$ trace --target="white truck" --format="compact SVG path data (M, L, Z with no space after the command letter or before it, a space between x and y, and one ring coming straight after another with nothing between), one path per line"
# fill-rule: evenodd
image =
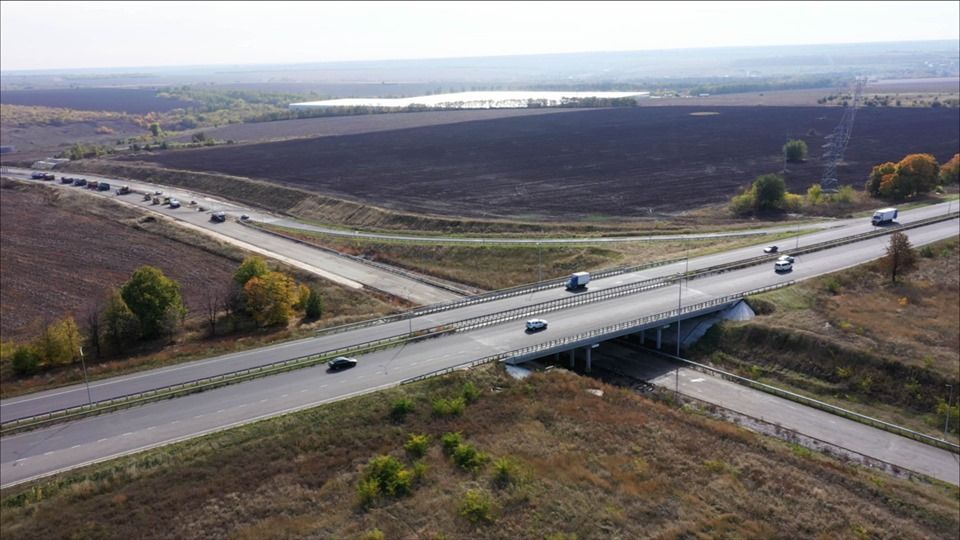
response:
M896 208L886 208L875 211L872 217L872 225L876 226L891 223L897 218L898 212Z
M577 272L572 274L566 283L566 290L576 290L585 289L590 280L590 274L587 272Z

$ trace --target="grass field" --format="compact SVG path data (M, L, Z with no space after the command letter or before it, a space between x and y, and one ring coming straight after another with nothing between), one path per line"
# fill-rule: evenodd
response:
M759 376L804 394L936 436L942 436L946 412L938 407L948 399L948 384L954 389L954 406L960 377L960 312L960 290L958 241L954 239L930 246L919 259L919 268L895 286L873 263L815 279L784 289L761 295L751 301L761 315L751 321L740 323L728 322L711 330L693 350L694 359L709 361L753 377ZM952 422L952 438L957 438L958 423Z
M960 524L956 488L890 477L838 461L686 410L679 410L606 384L558 370L521 381L510 380L497 368L484 368L325 406L120 459L2 491L0 529L5 539L44 537L151 538L377 538L375 530L387 538L578 538L948 538ZM372 459L392 455L413 479L408 495L381 495L362 505L358 485L371 470ZM470 397L460 415L439 415L434 411L437 400ZM460 432L463 445L449 457L441 444L444 433ZM403 450L413 434L427 434L426 444ZM402 398L412 410L400 419L392 412ZM586 390L602 390L600 398Z

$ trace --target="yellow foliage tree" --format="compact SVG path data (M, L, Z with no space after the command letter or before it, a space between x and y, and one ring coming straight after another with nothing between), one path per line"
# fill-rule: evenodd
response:
M82 344L82 338L77 325L72 315L47 326L35 345L42 362L50 366L70 364L79 357L79 350Z
M260 327L287 324L294 312L294 305L298 303L300 295L300 291L294 280L289 276L281 272L271 271L260 277L255 276L249 279L244 286L244 292L247 310Z
M960 182L960 154L955 154L950 160L941 167L940 172L940 183L945 185L948 184Z

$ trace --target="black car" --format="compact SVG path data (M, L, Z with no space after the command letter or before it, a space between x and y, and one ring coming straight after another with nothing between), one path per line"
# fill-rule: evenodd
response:
M339 370L351 368L357 365L357 360L352 358L342 357L336 357L328 363L328 369L331 371L339 371Z
M763 249L764 254L765 253L777 253L778 251L778 246L774 245L772 245Z

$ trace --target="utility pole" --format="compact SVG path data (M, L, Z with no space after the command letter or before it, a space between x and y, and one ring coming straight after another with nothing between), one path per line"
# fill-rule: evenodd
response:
M678 303L677 326L677 333L676 356L680 358L680 346L681 336L680 332L681 326L681 313L682 291L682 277L678 282Z
M88 380L87 371L85 365L85 361L82 346L78 348L79 350L81 358L82 369L84 377L84 380L88 396L88 404L92 406L92 398Z
M797 223L796 232L796 244L795 249L799 249L799 222Z
M541 242L539 241L537 242L538 252L538 282L542 282L542 255Z
M952 386L949 384L947 384L948 392L948 398L946 415L944 433L944 440L946 440L948 431L949 423L949 418L951 409L952 401Z

